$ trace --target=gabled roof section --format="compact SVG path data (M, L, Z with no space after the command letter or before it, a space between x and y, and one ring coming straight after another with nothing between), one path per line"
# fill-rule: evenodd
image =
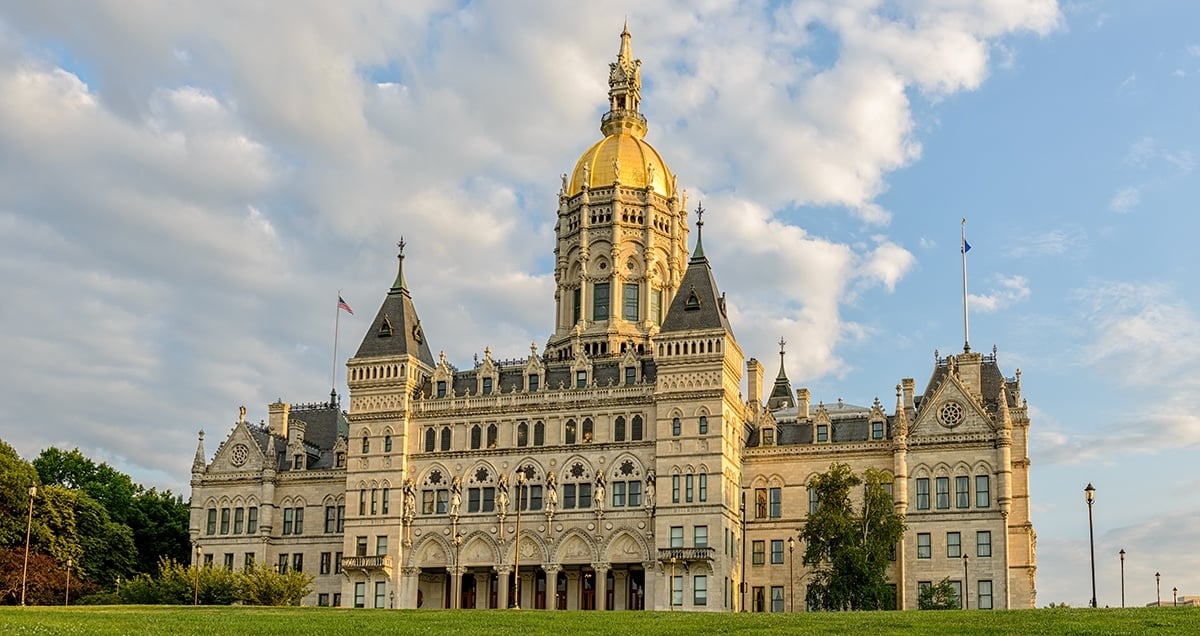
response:
M366 333L355 355L356 358L413 355L432 369L435 365L433 357L403 275L404 243L402 238L399 244L399 263L397 277Z
M697 245L680 285L667 311L660 333L676 332L694 330L721 329L732 335L732 331L726 316L724 296L720 294L708 260L704 254L702 246L703 207L697 206Z

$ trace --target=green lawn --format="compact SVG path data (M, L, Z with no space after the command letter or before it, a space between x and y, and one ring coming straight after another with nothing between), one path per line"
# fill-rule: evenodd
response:
M457 611L355 610L321 608L292 608L103 606L74 608L0 607L0 634L11 635L90 634L209 634L227 636L374 634L570 634L637 634L788 633L880 636L886 634L1056 634L1200 634L1200 608L1064 609L1009 611L882 612L802 614L719 614L640 612Z

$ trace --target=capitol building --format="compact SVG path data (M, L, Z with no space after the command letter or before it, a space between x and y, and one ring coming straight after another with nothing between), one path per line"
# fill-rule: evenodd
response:
M871 467L890 474L894 508L905 517L906 530L888 570L897 609L917 609L919 589L948 577L970 609L1029 608L1035 606L1036 536L1029 517L1029 421L1019 373L1006 378L995 355L970 350L936 359L922 389L912 377L887 381L878 394L896 398L857 405L794 388L784 372L785 347L746 359L727 314L729 299L717 284L720 263L710 262L703 249L703 209L689 205L663 155L646 141L648 124L641 112L641 69L626 28L609 71L608 110L599 121L602 135L563 177L555 212L555 308L549 338L519 359L496 359L488 349L466 369L457 367L429 341L404 276L420 276L425 264L405 261L402 242L394 277L346 370L350 399L308 404L270 403L258 424L242 414L209 458L202 434L192 469L190 530L195 559L235 569L260 561L316 576L305 604L362 608L520 608L543 610L805 611L809 573L792 541L817 502L805 483L840 462L860 473ZM393 266L380 264L381 289L391 277Z

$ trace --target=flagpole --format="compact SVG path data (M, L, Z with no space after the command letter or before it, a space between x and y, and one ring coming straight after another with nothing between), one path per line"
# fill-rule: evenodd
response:
M335 303L335 337L333 351L333 359L331 369L331 404L336 403L336 378L337 360L338 336L340 324L340 317L341 309L340 305ZM338 293L339 303L341 298L339 288Z
M963 301L964 339L964 352L970 352L969 339L968 297L967 284L967 244L965 238L965 226L966 220L964 216L961 222L961 229L960 250L962 258L962 279Z

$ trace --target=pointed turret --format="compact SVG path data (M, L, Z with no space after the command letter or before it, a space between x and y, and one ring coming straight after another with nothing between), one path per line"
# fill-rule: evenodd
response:
M782 408L790 408L795 406L794 398L792 397L791 386L786 374L784 361L785 357L785 349L786 341L781 337L779 342L780 348L780 367L771 393L768 399L767 405L769 409L774 410Z
M700 329L722 329L733 334L726 316L724 297L720 295L709 262L704 254L699 236L703 226L703 208L700 204L697 208L697 246L682 279L680 287L672 301L663 322L661 333Z
M640 138L646 134L647 128L645 117L639 113L641 83L640 72L641 60L633 58L630 35L627 22L621 34L621 42L616 62L610 63L609 91L610 109L602 118L601 130L605 137L619 132L624 132Z
M203 443L204 435L204 431L200 430L198 434L198 442L192 468L193 472L203 472L206 467L206 456Z
M412 355L432 369L434 362L404 277L403 267L405 242L402 238L398 244L398 271L394 282L366 333L355 356L357 358L400 355Z

